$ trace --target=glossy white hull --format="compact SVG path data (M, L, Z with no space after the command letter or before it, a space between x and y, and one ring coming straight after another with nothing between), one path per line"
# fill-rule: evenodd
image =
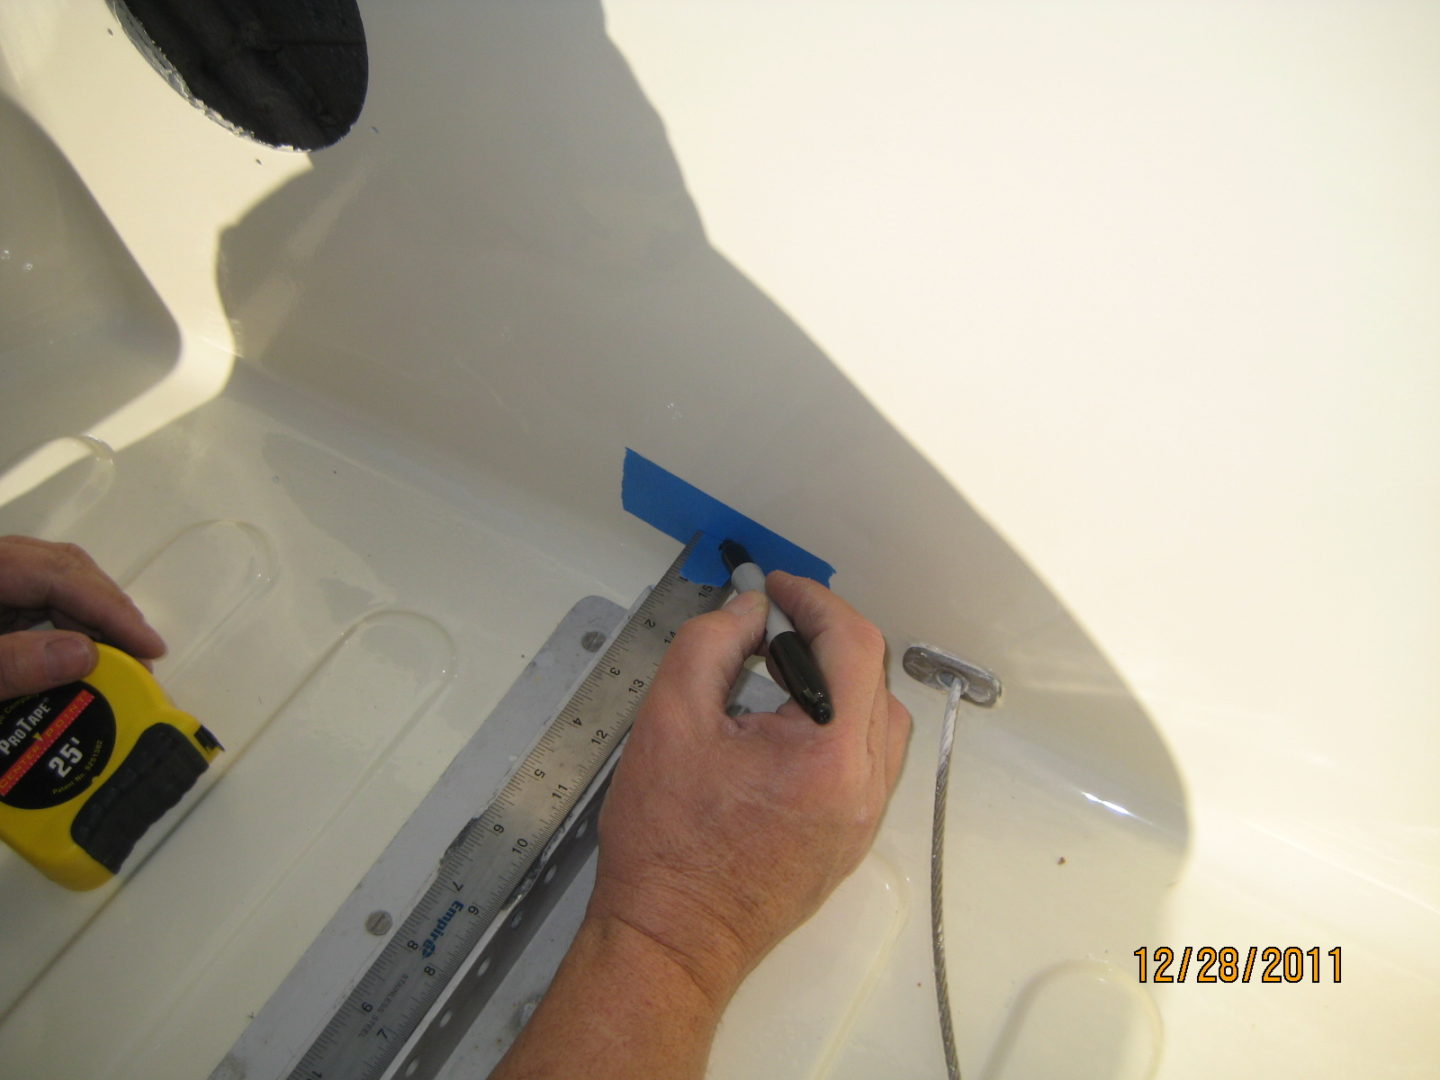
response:
M156 673L229 748L164 844L99 894L68 895L0 853L0 1072L8 1078L205 1076L573 601L594 592L627 604L670 563L677 545L620 510L620 459L630 446L837 565L835 586L883 626L895 657L892 684L917 720L909 762L874 855L820 916L759 972L725 1026L714 1076L943 1076L928 963L928 811L942 700L899 670L904 645L928 640L997 671L1007 687L1002 707L963 720L951 784L947 885L952 999L967 1078L1423 1077L1434 1072L1440 952L1434 657L1440 654L1440 386L1437 13L1426 4L1210 5L738 4L362 5L372 69L365 111L345 141L310 156L269 149L219 127L158 79L102 5L11 0L0 12L0 358L2 530L78 541L127 584L173 647ZM1140 984L1136 948L1320 948L1320 984Z

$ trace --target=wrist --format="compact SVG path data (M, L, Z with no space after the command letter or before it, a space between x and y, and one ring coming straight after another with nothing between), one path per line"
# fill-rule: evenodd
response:
M704 1075L710 1047L726 1000L714 988L696 980L687 967L644 933L616 917L589 913L578 931L541 1004L492 1076L492 1080L545 1080L555 1077L585 1076L595 1080L697 1080Z
M707 1019L716 1024L745 973L718 957L695 956L691 950L682 951L621 914L590 910L576 935L574 950L610 970L632 972L669 1001L692 1012L697 1020Z

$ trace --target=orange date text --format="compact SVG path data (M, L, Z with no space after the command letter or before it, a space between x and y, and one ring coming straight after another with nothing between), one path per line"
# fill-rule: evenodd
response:
M1251 946L1247 948L1228 946L1140 947L1133 952L1138 961L1138 980L1142 983L1261 983L1342 982L1341 948L1337 946L1323 952L1319 946Z

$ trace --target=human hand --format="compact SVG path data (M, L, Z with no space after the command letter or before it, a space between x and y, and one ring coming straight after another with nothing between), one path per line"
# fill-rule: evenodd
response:
M723 706L745 660L762 642L767 601L759 592L742 593L722 609L691 620L676 634L637 717L600 817L599 869L586 921L617 921L655 944L682 967L711 999L721 1005L770 948L809 917L868 850L901 766L910 726L909 713L886 689L883 636L847 603L816 582L774 571L766 586L806 640L829 685L837 713L829 725L818 726L791 700L776 713L730 717Z
M93 639L105 641L144 661L163 656L166 646L125 594L80 547L17 536L0 538L0 700L37 692L83 678L95 668L98 658ZM47 620L53 624L54 630L29 629Z

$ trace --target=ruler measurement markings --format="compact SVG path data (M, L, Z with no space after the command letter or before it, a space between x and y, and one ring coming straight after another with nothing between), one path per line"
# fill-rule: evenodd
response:
M418 1029L496 921L538 870L547 846L628 731L665 648L684 619L717 606L716 588L685 583L678 571L691 550L689 546L617 634L486 810L464 827L441 859L440 874L290 1073L292 1080L327 1080L333 1076L379 1078ZM514 824L528 822L529 827L513 833ZM416 951L427 963L416 965Z

